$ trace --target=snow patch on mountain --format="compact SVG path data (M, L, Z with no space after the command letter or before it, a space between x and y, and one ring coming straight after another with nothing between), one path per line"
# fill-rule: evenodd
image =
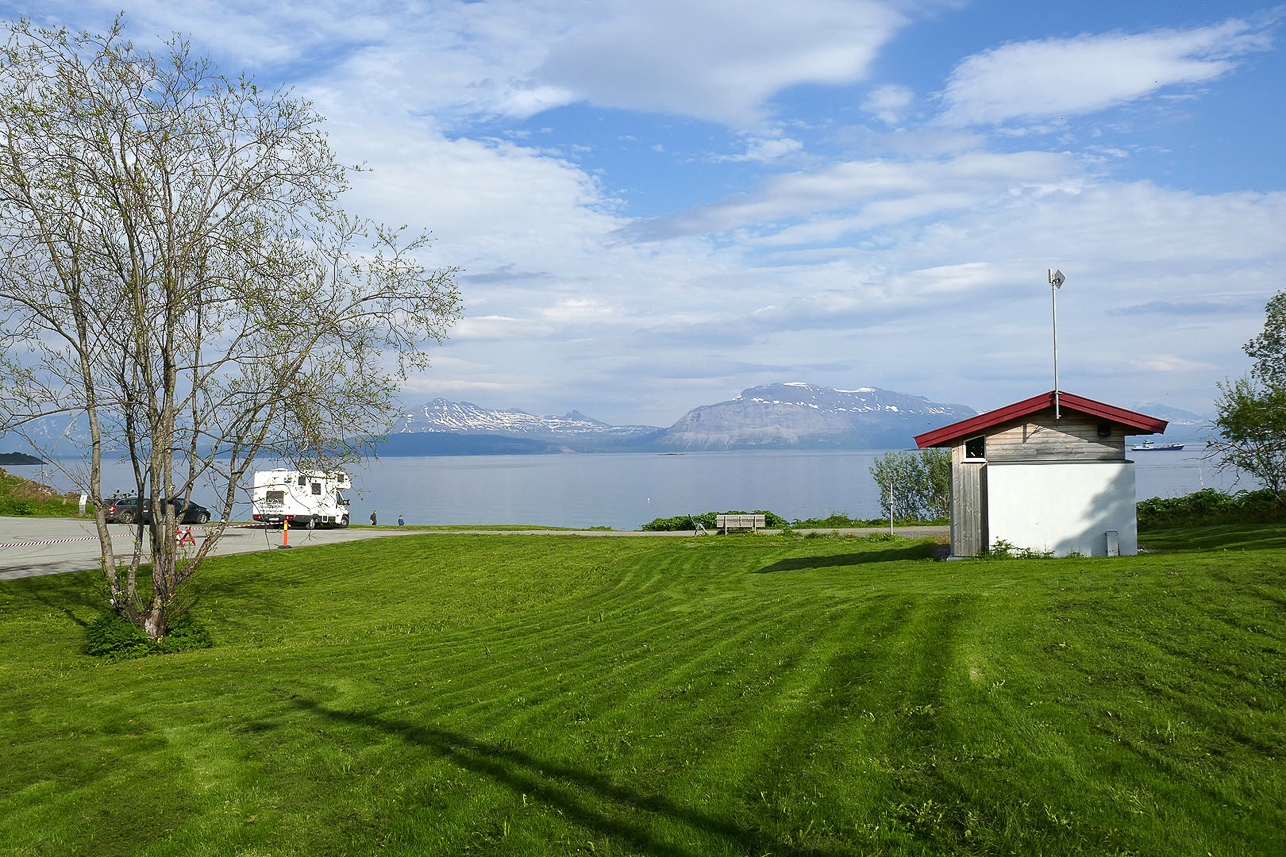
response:
M538 416L516 409L499 410L487 408L468 402L455 402L442 398L438 398L407 412L400 424L390 434L425 433L485 434L526 437L549 440L592 436L625 437L659 431L659 427L643 426L615 426L573 410L561 416Z
M759 386L745 390L733 400L694 409L669 428L657 441L664 448L698 449L769 448L868 448L910 445L913 435L978 413L969 406L931 402L927 398L869 387L849 391L792 382Z
M649 426L614 426L574 410L560 416L539 416L515 409L492 409L469 403L437 398L417 408L408 409L392 435L462 435L519 438L553 444L556 451L662 450L709 450L753 448L885 448L910 446L913 435L976 414L975 410L963 405L930 402L927 398L870 387L844 391L795 381L751 387L731 401L694 408L667 429Z

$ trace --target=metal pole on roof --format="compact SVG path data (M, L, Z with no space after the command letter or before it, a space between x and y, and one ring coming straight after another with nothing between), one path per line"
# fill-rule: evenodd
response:
M1057 305L1056 296L1058 291L1065 280L1065 277L1061 270L1049 269L1048 278L1051 285L1053 331L1053 355L1055 420L1061 419L1058 375L1057 326Z

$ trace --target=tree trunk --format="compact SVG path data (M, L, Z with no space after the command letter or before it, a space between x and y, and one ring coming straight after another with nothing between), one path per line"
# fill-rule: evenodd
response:
M167 629L167 614L165 605L153 602L145 612L139 614L137 622L143 631L154 641L158 641L165 636Z

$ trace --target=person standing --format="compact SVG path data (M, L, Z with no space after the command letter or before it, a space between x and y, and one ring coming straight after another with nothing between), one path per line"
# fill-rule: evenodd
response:
M377 511L373 510L370 516L370 526L377 526Z

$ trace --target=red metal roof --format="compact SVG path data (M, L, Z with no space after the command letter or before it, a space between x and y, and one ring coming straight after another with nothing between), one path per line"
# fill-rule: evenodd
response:
M1054 407L1054 392L1050 391L916 436L915 440L919 448L947 445L962 438L976 436L995 426ZM1076 411L1123 425L1132 430L1130 434L1162 434L1167 426L1166 421L1076 395L1065 391L1058 391L1060 410Z

